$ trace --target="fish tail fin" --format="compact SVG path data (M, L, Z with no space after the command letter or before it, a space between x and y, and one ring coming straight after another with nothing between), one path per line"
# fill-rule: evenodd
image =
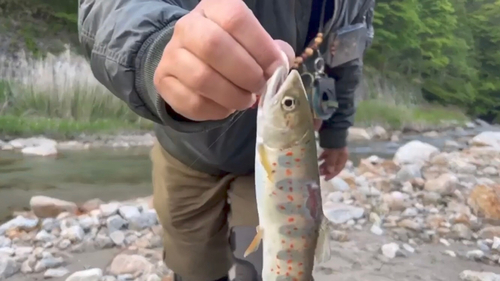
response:
M319 229L319 233L315 252L315 256L318 263L322 263L325 262L331 258L331 251L329 241L329 226L327 218L323 218Z
M248 255L249 255L254 252L258 249L260 244L263 237L263 230L261 227L257 226L256 230L257 232L254 238L246 250L244 254L245 259Z

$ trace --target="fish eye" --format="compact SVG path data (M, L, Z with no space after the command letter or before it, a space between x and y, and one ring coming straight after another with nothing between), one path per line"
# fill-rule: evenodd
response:
M296 106L296 102L295 98L288 96L287 96L283 98L281 103L284 110L289 111L294 110Z

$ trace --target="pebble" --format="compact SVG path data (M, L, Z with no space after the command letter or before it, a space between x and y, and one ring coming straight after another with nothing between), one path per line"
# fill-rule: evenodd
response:
M329 221L335 224L340 224L348 222L349 220L361 218L364 214L364 209L362 208L349 205L340 203L332 203L325 206L325 215Z
M471 250L466 253L466 257L469 259L474 259L479 260L483 258L484 256L484 252L480 250Z
M120 254L114 258L110 266L109 271L112 274L116 276L126 274L135 274L139 272L143 272L148 270L153 266L145 257L138 255L132 255Z
M410 245L406 243L404 243L403 246L404 249L410 253L414 253L415 251L415 249Z
M444 253L445 254L452 257L456 257L457 256L455 252L450 250L445 250Z
M394 243L390 243L383 245L381 249L384 256L390 259L391 259L395 258L397 254L400 249L400 247L398 244Z
M460 279L464 281L500 281L500 275L492 272L480 272L468 270L465 270L460 273Z
M393 160L373 156L362 160L357 168L350 161L338 176L327 182L322 179L325 217L338 229L331 232L330 238L338 242L341 247L356 242L356 237L351 234L357 231L368 231L377 236L385 236L399 242L373 245L373 253L378 252L377 258L384 261L417 253L422 243L440 243L449 248L441 253L454 257L457 246L467 248L456 253L476 262L500 263L500 226L488 226L483 218L485 213L494 218L500 212L490 202L500 202L493 191L500 190L500 185L496 177L500 168L500 154L473 149L460 140L462 152L452 148L457 146L449 143L445 152L423 142L412 141L399 148ZM91 199L75 209L76 203L45 197L34 197L31 201L34 213L18 213L12 220L0 225L0 272L5 275L7 264L10 270L27 274L39 272L48 278L66 271L66 263L72 254L115 247L129 250L115 257L106 271L91 269L71 274L66 280L73 281L122 281L126 280L155 281L160 280L161 255L159 251L147 252L162 246L161 229L156 212L151 206L149 200L106 203L98 199Z
M99 208L103 216L104 217L108 217L117 214L120 204L116 202L113 202L111 203L99 205L101 206Z
M125 240L125 234L121 231L113 231L109 236L109 237L113 242L114 244L119 246L123 245L123 244Z
M49 278L60 278L65 276L69 274L71 272L65 268L54 268L56 269L51 269L47 270L44 274L44 278L48 279Z
M102 270L98 268L93 268L95 269L90 269L76 272L70 275L65 281L98 281L102 278L103 274Z
M20 269L18 265L15 260L9 257L4 256L0 255L0 280L9 278L10 277L17 273Z
M440 243L448 247L450 246L450 244L446 239L442 238L438 241L440 241Z
M492 249L499 250L500 250L500 237L495 237L493 238Z
M31 209L38 218L45 218L56 217L60 214L66 212L73 214L77 214L76 213L78 209L75 203L62 200L45 196L33 196L30 201L30 205Z
M383 230L377 225L375 224L374 223L370 229L371 232L375 234L381 236L379 235L383 235Z
M121 216L117 215L112 215L107 219L106 224L109 233L120 230L126 226L127 225L127 221L122 218Z
M61 233L61 237L67 239L72 242L79 242L83 240L84 236L84 230L79 225L75 225L63 230Z

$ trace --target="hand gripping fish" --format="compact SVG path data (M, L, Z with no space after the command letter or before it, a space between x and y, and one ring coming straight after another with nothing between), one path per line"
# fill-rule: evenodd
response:
M326 222L323 214L315 136L313 126L313 117L306 92L299 73L294 69L288 74L288 66L283 66L277 70L267 83L267 89L259 101L257 123L257 136L255 170L256 197L259 219L256 236L245 253L245 257L259 248L261 240L263 245L263 262L262 281L314 281L312 275L315 255L318 262L323 262L330 258L330 252Z

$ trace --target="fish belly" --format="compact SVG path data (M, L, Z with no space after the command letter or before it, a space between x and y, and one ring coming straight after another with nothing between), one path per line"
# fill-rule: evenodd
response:
M321 195L319 187L319 176L314 142L314 147L303 145L284 150L268 150L267 154L273 168L272 175L261 180L261 188L257 187L258 193L257 197L259 212L260 226L263 230L263 252L264 256L262 277L264 281L311 281L314 262L314 257L318 236L319 229L323 215L321 206Z

